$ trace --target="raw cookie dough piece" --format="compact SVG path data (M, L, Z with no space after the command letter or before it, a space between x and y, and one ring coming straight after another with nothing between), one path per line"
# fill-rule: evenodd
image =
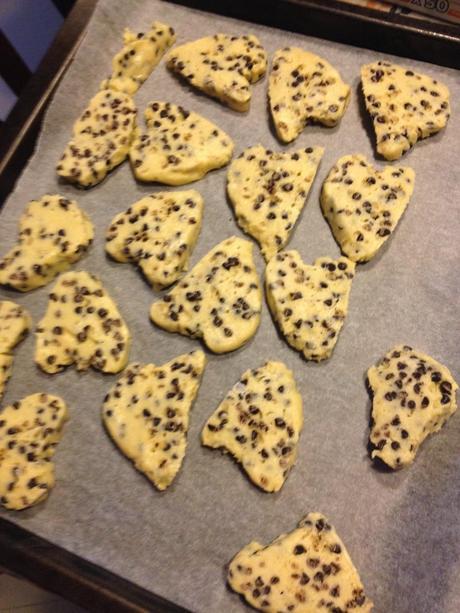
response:
M330 226L333 234L342 251L347 257L356 262L364 262L372 259L394 230L406 208L414 189L415 173L411 168L388 166L376 171L363 155L354 154L340 158L330 172L323 185L321 196L322 211Z
M31 326L31 321L30 316L26 310L18 304L8 301L0 301L0 400L2 398L6 384L11 375L13 360L13 356L12 352L15 346L25 337Z
M287 47L276 52L274 56L269 81L268 93L271 112L278 137L285 142L289 142L295 139L302 131L307 123L311 121L318 122L328 126L335 126L344 114L349 102L350 92L350 87L343 82L339 74L330 63L318 56L298 48L291 48Z
M61 397L40 393L26 396L20 401L4 408L0 413L0 502L6 509L20 510L36 504L44 500L55 483L53 456L57 445L61 438L63 425L68 418L67 408Z
M116 216L106 234L106 251L118 262L136 262L152 286L157 289L169 286L179 278L182 272L187 269L189 258L200 232L203 207L203 199L196 190L178 192L160 192L143 198L134 204L126 211Z
M211 351L218 353L233 351L248 341L255 333L260 322L261 304L261 290L259 280L253 259L253 245L248 241L234 236L221 242L203 257L172 291L165 295L163 299L153 304L150 313L153 322L166 330L193 337L202 338Z
M155 181L169 185L180 185L199 180L211 170L222 167L228 163L233 153L233 143L229 136L212 123L196 113L187 111L183 107L163 102L153 102L145 109L145 118L147 131L144 135L138 129L130 151L131 164L136 178L142 181Z
M217 34L175 47L168 55L167 62L168 68L186 79L190 84L212 97L216 98L236 111L243 112L249 109L251 94L250 84L257 82L266 73L267 61L267 54L255 35L247 35L239 37L222 34Z
M130 342L130 333L115 304L106 291L97 277L86 271L64 273L60 276L51 293L46 314L38 324L36 334L36 347L35 360L42 370L50 374L62 371L64 367L75 363L77 370L87 370L90 366L107 373L115 373L121 371L127 364Z
M304 357L309 360L319 361L329 358L336 344L347 313L352 280L354 276L355 264L345 257L334 259L327 257L318 258L313 265L305 265L297 251L287 251L279 254L272 258L266 267L266 285L267 301L273 316L290 346L303 353Z
M135 364L131 364L116 384L105 398L102 413L104 424L111 437L119 448L150 481L160 490L164 490L171 484L180 468L186 451L189 414L200 385L201 378L206 362L205 354L201 350L179 356L161 366Z
M234 207L238 223L243 230L255 238L261 246L262 253L267 261L286 245L295 224L304 206L324 150L322 147L311 147L291 153L273 152L258 145L246 149L231 165L228 172L228 193Z
M39 200L30 201L20 219L17 243L0 261L0 283L25 292L47 284L59 273L67 269L84 255L93 240L93 226L85 212L81 210L76 202L58 195L45 195Z
M302 399L297 389L292 372L281 362L269 361L259 368L247 370L208 420L202 432L202 445L214 448L222 448L231 453L242 466L254 483L267 492L274 492L280 490L291 468L295 463L297 455L297 445L303 424Z
M406 345L400 345L389 351L384 358L368 370L368 380L373 393L372 423L370 441L375 447L370 456L379 458L393 469L399 469L412 463L421 444L429 434L439 431L449 418L457 409L456 396L457 385L448 369L433 358Z
M373 121L377 144L377 151L388 160L397 160L420 139L427 137L444 128L450 115L449 92L448 88L438 81L428 76L385 61L379 61L361 67L362 85L366 107Z
M83 187L89 187L95 185L104 179L108 172L124 161L127 157L134 134L136 123L136 108L133 100L128 94L110 90L101 90L91 100L88 106L73 127L73 135L64 152L56 168L57 174L71 182Z
M320 611L326 611L346 613L370 612L374 605L366 595L358 573L345 546L324 515L317 513L309 513L292 532L280 536L266 546L254 541L250 543L239 552L230 563L228 573L228 581L231 588L243 596L248 603L257 609L269 613L278 613L291 611L295 613L316 613Z
M160 22L153 22L150 30L146 33L140 33L136 34L129 29L125 29L123 36L124 45L120 52L114 56L112 63L112 75L101 83L101 89L110 89L134 95L149 76L169 47L174 43L176 38L173 28Z

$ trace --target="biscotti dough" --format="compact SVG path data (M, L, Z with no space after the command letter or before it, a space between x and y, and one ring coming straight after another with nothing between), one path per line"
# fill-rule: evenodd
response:
M377 151L388 160L397 160L420 139L430 136L445 127L450 115L449 89L437 80L423 74L386 61L379 61L361 67L362 85L366 107L372 119L376 135Z
M333 234L342 251L347 257L356 262L364 262L373 258L395 229L408 204L414 190L415 174L411 168L387 166L380 170L376 170L363 155L356 154L345 156L339 159L331 170L323 185L321 196L322 211L330 226Z
M290 153L269 151L259 144L248 148L229 166L227 188L230 199L233 205L238 223L243 230L255 238L261 246L262 253L267 261L287 244L298 218L305 204L319 164L324 151L323 147L310 147Z
M173 28L160 22L153 22L149 31L136 34L127 28L123 35L123 47L120 52L115 55L112 61L112 75L101 83L101 89L110 89L132 95L136 93L140 86L144 83L170 46L175 42L175 34Z
M298 438L303 425L302 399L297 389L293 374L282 362L269 361L259 368L247 370L238 381L208 420L202 432L202 445L214 448L222 448L231 453L240 464L254 483L267 492L274 492L280 490L291 468L296 463Z
M273 316L289 345L302 353L306 359L320 361L329 358L336 344L348 310L349 295L356 265L346 257L334 259L328 257L318 258L313 265L305 265L297 251L281 252L271 259L266 268L266 291L268 304Z
M40 392L26 397L0 411L0 502L6 509L19 510L24 509L40 502L46 498L55 483L54 465L51 460L62 435L62 427L68 417L67 407L60 397Z
M0 400L2 398L6 384L11 375L13 360L13 349L25 336L28 332L31 326L31 318L27 311L19 305L10 301L0 301Z
M270 613L316 613L320 611L341 613L370 612L374 605L365 594L361 580L345 546L325 516L319 513L309 513L292 532L280 536L266 546L254 541L250 543L239 552L230 563L228 571L228 581L231 588L243 596L246 601L256 609Z
M58 279L50 294L46 314L38 324L36 332L36 345L35 360L42 370L50 374L60 372L67 366L75 363L77 370L87 370L90 366L107 373L115 373L121 371L127 364L130 345L130 333L116 306L97 277L87 272L65 272Z
M74 200L70 200L59 195L45 195L41 199L31 201L20 218L17 242L0 261L0 284L4 284L25 292L47 284L59 273L67 269L84 255L93 240L93 226L86 214Z
M199 180L211 170L222 167L230 161L233 151L233 143L229 136L214 124L203 117L174 104L163 102L153 102L145 109L145 117L147 132L143 134L138 129L130 151L130 159L135 177L141 181L155 181L169 185L180 185Z
M248 341L255 333L260 322L261 304L261 289L253 258L253 245L248 241L233 236L217 245L203 257L183 279L167 294L159 301L153 304L150 312L153 322L166 330L193 337L201 338L211 351L218 353L233 351Z
M194 190L174 192L160 192L143 198L129 207L127 211L119 214L114 218L106 234L106 251L118 262L136 262L151 285L156 289L167 287L176 281L187 268L189 258L192 252L200 231L203 211L203 200L200 194Z
M160 490L166 489L173 481L181 466L186 450L190 411L200 385L201 378L206 362L205 354L201 351L195 351L188 354L181 355L161 366L132 364L126 370L104 399L102 414L104 424L112 439L120 449L149 480Z
M271 112L278 137L284 142L290 142L298 137L308 122L318 122L327 126L335 126L343 115L348 105L350 94L350 87L344 83L336 69L324 59L314 54L298 48L287 47L277 51L273 57L272 68L269 79L268 93Z
M100 91L92 98L84 112L74 125L72 137L65 150L56 168L58 175L82 187L91 187L102 181L108 172L123 162L127 157L134 134L136 123L136 109L133 99L126 93L106 89Z
M412 463L422 442L431 434L440 430L457 408L456 393L458 386L447 368L431 357L406 345L400 345L392 349L377 364L368 370L368 380L373 393L372 423L370 440L374 447L372 458L379 458L393 469L399 469Z
M193 86L210 96L216 98L236 111L243 112L249 109L251 94L250 84L255 83L265 74L267 65L267 54L255 35L247 35L239 37L222 34L217 34L175 47L168 55L167 62L167 67L185 79Z

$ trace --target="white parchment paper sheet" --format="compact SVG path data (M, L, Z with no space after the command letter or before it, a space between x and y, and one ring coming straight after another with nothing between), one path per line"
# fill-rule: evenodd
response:
M57 484L47 502L17 515L3 511L1 515L65 548L195 612L230 613L247 610L243 602L226 588L224 565L252 538L264 543L292 528L309 510L326 513L344 539L378 613L453 613L460 610L459 551L460 547L460 457L458 450L460 415L455 415L440 433L425 443L413 467L398 473L379 472L371 463L366 450L370 401L365 386L365 370L395 343L406 342L442 360L460 380L459 289L459 235L458 173L460 122L457 101L460 95L458 72L406 59L405 64L439 78L451 88L453 114L446 131L416 146L399 164L412 166L417 173L414 196L392 239L371 263L359 267L353 284L349 315L332 358L319 365L304 362L278 335L265 304L259 333L243 349L226 356L208 355L209 361L192 414L187 455L177 480L167 492L160 493L117 451L103 430L100 417L101 400L117 378L92 371L78 374L73 368L52 377L41 373L33 364L34 339L32 333L17 350L13 375L3 402L7 404L37 390L60 394L69 404L71 417L55 456ZM156 18L175 27L179 43L221 31L235 34L256 33L270 54L287 45L301 46L328 58L352 87L351 104L339 128L308 127L288 151L312 145L324 145L325 154L307 204L289 246L298 249L306 262L323 255L338 256L339 250L319 209L319 187L333 164L342 155L359 152L374 158L373 139L366 116L360 108L359 66L382 57L379 53L201 13L155 0L101 0L75 59L61 83L48 110L37 149L0 216L0 244L3 252L13 244L19 216L29 199L56 192L77 200L95 222L96 238L89 255L75 266L98 274L117 303L133 334L131 361L162 363L200 343L153 327L148 318L149 306L157 297L132 266L113 263L104 256L104 233L113 216L147 193L162 191L162 186L137 184L126 162L95 188L85 192L58 181L54 168L69 137L73 123L109 71L111 58L119 49L125 25L141 32ZM229 458L200 446L199 435L204 422L243 371L268 359L282 360L294 371L304 400L305 427L300 442L298 462L280 493L268 495L256 489ZM240 115L180 83L161 63L136 96L141 124L144 106L153 99L176 102L211 119L235 139L235 153L258 142L272 149L281 149L269 124L266 101L266 78L254 86L250 112ZM239 232L225 196L226 168L193 185L205 199L204 225L191 262L196 263L216 242ZM36 324L45 311L49 286L25 295L2 289L0 296L27 306ZM256 247L259 272L263 274L263 261Z

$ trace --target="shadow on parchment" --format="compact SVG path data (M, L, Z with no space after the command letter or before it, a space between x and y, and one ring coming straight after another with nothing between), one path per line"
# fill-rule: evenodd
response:
M386 585L381 586L384 597L384 611L397 611L401 613L444 613L460 609L450 608L445 598L457 583L456 578L460 555L460 460L456 444L460 436L460 420L457 415L436 435L422 444L413 466L402 470L411 472L407 476L408 485L404 496L393 512L394 523L382 530L381 537L374 550L374 566L381 568L382 576L386 577ZM388 481L396 475L379 475L378 479Z

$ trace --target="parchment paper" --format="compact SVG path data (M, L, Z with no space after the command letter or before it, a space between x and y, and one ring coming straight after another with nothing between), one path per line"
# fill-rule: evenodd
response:
M396 343L406 342L442 360L460 380L459 287L460 216L457 190L460 124L458 72L406 59L407 65L434 75L450 87L454 113L444 132L418 145L398 164L411 165L417 173L414 196L392 239L372 262L359 268L353 284L349 314L332 358L321 365L307 363L278 336L265 304L259 333L242 350L223 356L208 355L208 366L192 413L187 455L173 487L160 494L113 445L100 424L101 400L117 378L92 371L78 374L73 367L58 375L46 376L33 365L34 339L31 333L16 351L14 371L4 399L4 405L38 390L60 394L69 404L71 417L55 456L57 484L46 503L20 513L0 512L7 518L65 548L195 612L230 613L247 610L244 602L226 588L224 566L242 546L254 539L264 543L289 530L309 511L322 511L333 522L347 546L378 613L453 613L460 610L459 554L460 550L460 498L459 413L423 446L413 467L397 473L380 472L372 465L366 450L370 401L365 386L365 370ZM69 137L72 125L109 70L111 58L119 49L124 26L143 31L154 18L168 22L178 31L178 43L218 32L257 34L270 54L287 44L305 47L329 59L352 86L352 100L339 128L309 127L288 150L314 145L325 146L325 155L305 209L289 246L298 249L306 262L323 255L338 256L339 251L319 207L319 187L336 159L345 154L360 152L374 160L373 139L366 116L360 108L359 65L383 57L379 53L222 18L157 1L100 0L85 39L49 107L36 152L0 216L0 243L3 252L13 243L20 214L30 199L57 192L77 200L95 222L96 238L90 253L74 267L99 274L133 332L131 361L161 363L199 346L199 342L157 329L148 320L149 305L157 298L132 265L112 263L104 255L104 233L113 216L147 193L163 190L163 186L137 184L126 162L98 186L86 192L59 182L53 169ZM200 446L199 434L205 421L243 371L268 359L282 360L293 370L304 399L305 422L297 463L279 494L265 494L254 487L229 457ZM176 102L213 120L235 139L235 153L258 142L272 149L281 149L270 126L266 105L267 78L254 86L250 113L239 114L181 84L161 63L136 96L140 118L147 103L155 99ZM191 261L195 264L218 240L240 233L225 197L225 167L193 185L205 197L204 225ZM27 294L1 289L0 297L15 300L29 309L36 323L45 310L51 285ZM263 261L256 247L258 270L263 274Z

